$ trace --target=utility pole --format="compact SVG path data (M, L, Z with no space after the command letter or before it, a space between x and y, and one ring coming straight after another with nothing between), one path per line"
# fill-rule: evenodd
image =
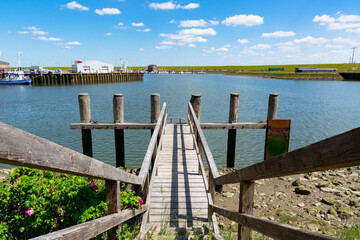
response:
M352 58L351 64L352 63L354 63L354 58L356 47L354 47L350 49L353 49Z

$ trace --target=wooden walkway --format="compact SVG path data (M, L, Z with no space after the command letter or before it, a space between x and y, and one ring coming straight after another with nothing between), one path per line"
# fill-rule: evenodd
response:
M196 227L200 227L208 222L208 202L207 195L202 175L199 175L199 163L198 156L194 147L193 138L188 124L167 124L165 128L165 134L162 136L163 140L162 148L158 154L158 173L155 177L153 187L150 194L150 215L149 222L157 225L169 223L171 228Z

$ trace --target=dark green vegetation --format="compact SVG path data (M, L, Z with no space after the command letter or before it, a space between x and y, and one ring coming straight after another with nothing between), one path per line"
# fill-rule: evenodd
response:
M102 180L96 180L88 178L27 168L16 168L7 179L0 183L0 239L26 239L49 233L64 228L98 218L106 215L108 204L105 199L105 182ZM121 205L123 209L128 208L140 208L140 196L135 196L134 192L122 189L121 193L122 197Z

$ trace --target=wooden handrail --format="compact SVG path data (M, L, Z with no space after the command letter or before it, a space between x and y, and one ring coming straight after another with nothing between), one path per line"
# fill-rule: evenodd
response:
M166 120L165 115L166 117L166 103L164 103L154 130L151 139L146 153L143 161L139 175L139 176L142 180L141 184L141 188L142 190L144 186L146 181L147 176L149 173L149 169L153 155L157 145L158 141L159 134L161 134L161 130Z
M262 219L254 216L233 211L214 205L211 205L212 210L217 213L235 222L252 229L258 232L271 237L275 239L282 239L301 240L305 239L310 240L339 240L339 238L329 236L307 230L296 227L278 223L273 221Z
M143 181L140 177L133 175L109 165L97 160L37 136L0 122L0 163L53 171L58 172L107 180L121 181L121 182L140 185Z
M215 162L213 158L212 154L208 145L206 139L202 130L199 122L194 111L190 102L188 104L190 120L192 120L195 126L196 131L199 138L199 141L203 147L207 162L213 178L216 178L220 176Z
M256 123L241 122L237 123L200 123L201 129L242 129L265 129L266 127L266 123Z
M78 240L83 239L89 239L94 237L122 223L129 219L134 217L148 210L149 206L144 204L141 209L135 210L124 210L119 213L112 214L107 216L103 217L87 222L70 227L54 232L34 238L32 240L41 240L62 239L74 239Z
M334 136L318 142L290 152L272 158L263 162L258 163L248 167L243 168L232 173L215 178L215 185L237 183L241 181L255 180L267 178L319 171L327 170L360 165L360 127L347 132Z
M107 129L111 130L116 129L154 129L156 125L155 123L74 123L70 125L71 130L72 129Z

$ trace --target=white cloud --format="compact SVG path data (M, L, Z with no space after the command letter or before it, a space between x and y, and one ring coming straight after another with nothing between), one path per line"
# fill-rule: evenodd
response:
M300 50L300 46L296 46L282 45L278 45L277 48L282 52L299 52Z
M251 46L250 49L255 49L262 50L271 48L271 46L266 44L256 44L258 45Z
M230 44L227 44L222 47L229 48L232 46Z
M116 25L121 26L125 25L124 24L123 22L120 22Z
M333 22L335 23L331 23L328 25L328 29L331 30L345 30L350 31L355 28L360 28L360 23L354 23L340 22L342 23L338 22Z
M318 15L314 17L313 21L312 19L313 22L328 23L335 22L335 18L328 16L330 15L324 14L322 16L318 16Z
M329 44L325 46L325 48L336 49L343 49L344 47L345 46L337 45L331 45Z
M262 36L263 38L278 37L290 37L295 36L295 33L292 31L284 32L286 31L275 31L277 32L269 33L263 33Z
M219 22L215 20L209 20L209 23L214 26L219 24Z
M63 41L63 39L50 37L49 38L47 37L40 37L36 38L31 38L35 40L50 41Z
M31 34L36 35L44 35L48 34L48 32L37 30L31 32L33 33Z
M207 39L205 39L199 36L190 35L172 34L167 34L161 33L160 36L163 37L170 39L168 40L176 41L178 45L183 45L198 42L207 42Z
M241 44L244 44L249 43L249 40L247 39L238 39L237 42Z
M240 52L241 54L245 55L260 56L265 56L264 54L255 52L255 51L249 48L245 48L244 50Z
M338 18L336 19L340 22L360 22L360 15L342 15Z
M197 44L190 43L192 44L189 44L188 46L193 48L198 46L195 45Z
M299 39L295 39L293 42L299 44L303 44L301 43L308 44L320 44L327 43L328 41L328 39L322 37L316 38L315 38L311 36L307 36L307 37Z
M33 26L31 27L23 27L23 29L36 31L41 29Z
M152 30L149 28L147 28L142 31L144 32L150 32Z
M170 24L175 23L175 20L173 19L169 22Z
M182 35L216 35L216 31L214 29L210 28L204 29L193 28L189 29L185 29L180 31L179 34Z
M157 10L167 10L182 9L186 9L188 10L197 8L201 5L198 3L190 3L184 6L182 6L179 4L175 4L171 1L167 2L159 3L149 3L149 7L154 9Z
M198 3L190 3L184 6L177 5L177 8L188 9L192 9L199 8L200 6L200 4Z
M77 41L73 41L75 42L68 42L65 44L74 46L77 45L75 46L81 45L81 43Z
M156 10L160 9L158 10L171 10L176 8L176 4L175 4L172 2L165 2L163 3L151 3L148 5L149 7L154 9Z
M62 48L67 49L72 49L74 47L69 46L65 46Z
M274 51L268 51L269 54L274 54Z
M103 35L108 36L112 36L112 33L106 33Z
M176 42L172 41L164 40L159 44L168 45L176 45Z
M119 9L115 8L104 8L100 9L96 9L95 12L96 13L100 15L117 15L121 14L121 11Z
M209 49L203 49L203 53L209 54L214 53L221 53L219 54L226 52L230 51L229 50L229 49L225 47L217 48L212 47Z
M339 38L335 38L331 40L335 43L344 43L346 44L355 46L360 45L360 42L358 41L357 41L347 38L337 37Z
M16 33L21 34L29 34L29 32L27 31L19 31Z
M145 51L145 49L143 48L138 49L141 51Z
M74 10L88 11L89 9L89 8L78 3L75 1L73 1L68 3L64 5L63 6L63 7Z
M173 47L168 45L164 45L162 46L157 46L154 48L159 49L170 49Z
M179 27L206 27L208 23L203 19L199 19L201 20L186 20L180 21Z
M360 28L355 28L357 29L347 29L347 32L356 33L360 33Z
M134 27L144 27L145 26L144 23L141 22L137 23L134 22L130 24Z
M229 17L222 21L222 25L223 24L227 26L233 26L244 25L249 27L252 26L263 24L264 23L263 19L265 18L255 15L252 14L248 15L237 15Z

